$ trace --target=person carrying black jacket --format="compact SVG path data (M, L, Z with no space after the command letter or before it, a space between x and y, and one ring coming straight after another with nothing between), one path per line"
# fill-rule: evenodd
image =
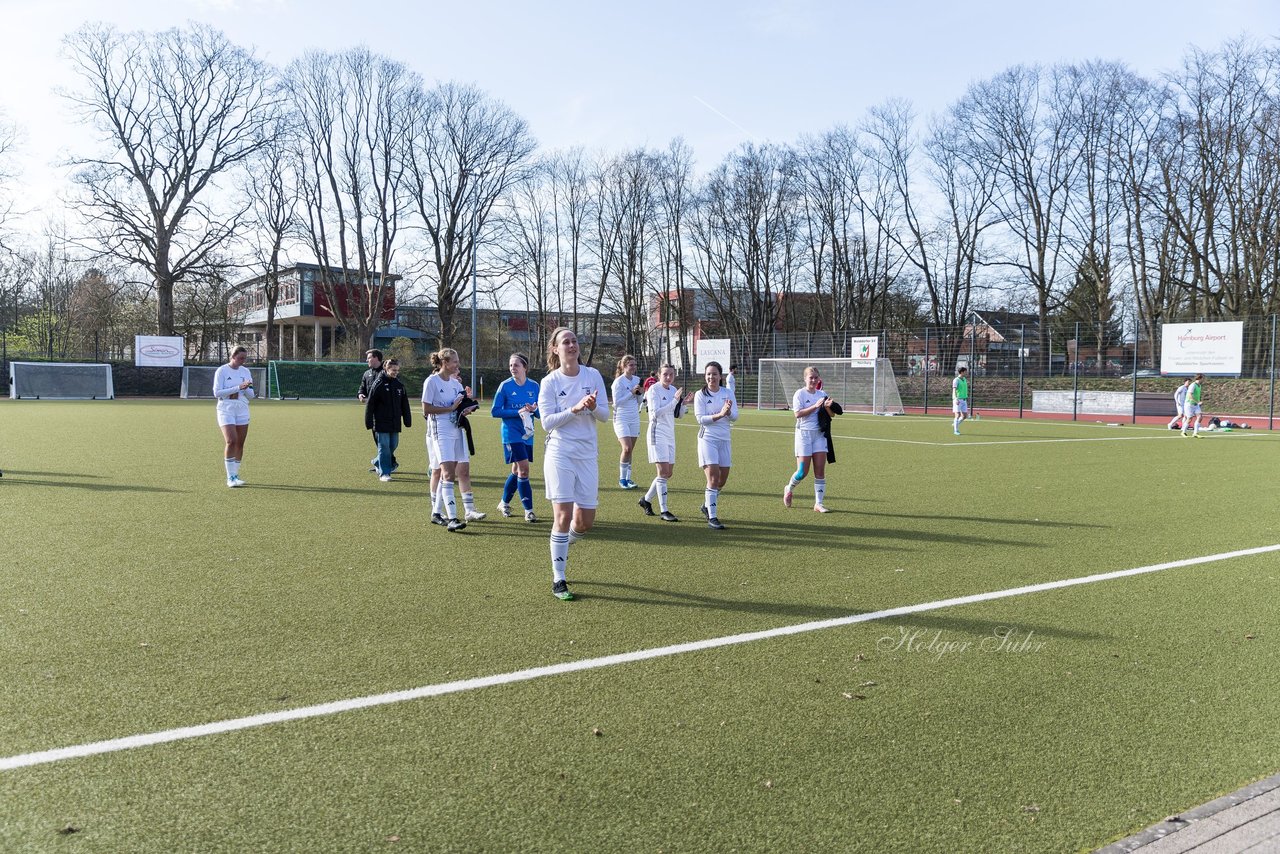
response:
M406 428L411 427L411 413L407 391L398 377L401 368L397 359L389 359L367 396L365 411L365 426L373 432L379 451L376 467L381 481L388 482L395 468L394 453L398 445L401 423Z

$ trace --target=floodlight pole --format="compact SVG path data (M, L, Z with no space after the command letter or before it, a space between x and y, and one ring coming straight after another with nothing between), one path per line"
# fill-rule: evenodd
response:
M473 396L478 395L477 378L478 310L478 266L477 223L479 211L479 188L477 183L472 191L473 208L471 212L470 235L472 255L471 312L471 386ZM460 173L464 180L477 179L482 178L487 172L464 169Z

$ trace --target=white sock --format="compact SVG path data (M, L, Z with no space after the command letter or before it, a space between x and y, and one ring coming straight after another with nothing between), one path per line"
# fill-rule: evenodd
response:
M815 478L814 482L815 500L816 504L823 505L825 496L825 479L819 479Z
M655 477L645 495L646 500L651 501L659 494L659 488L660 478Z
M445 518L451 520L457 518L457 512L454 488L453 482L441 482L440 492L442 509L441 515Z
M473 493L469 491L462 493L464 507L467 512L475 512L476 510Z
M626 481L630 481L631 477L631 463L620 463L620 479Z
M550 535L550 548L553 576L553 581L564 581L566 577L567 562L569 550L569 534L556 532L553 530Z
M719 489L706 489L704 499L709 518L718 518L718 501Z
M583 539L586 535L585 533L581 533L577 531L571 526L567 535L569 546Z
M231 470L232 476L236 477L238 478L241 462L240 460L232 460Z
M667 480L664 478L658 478L654 480L658 488L658 495L660 510L662 512L668 512L668 499Z
M430 494L430 501L431 511L434 515L439 512L437 505L439 497L439 491L438 489Z

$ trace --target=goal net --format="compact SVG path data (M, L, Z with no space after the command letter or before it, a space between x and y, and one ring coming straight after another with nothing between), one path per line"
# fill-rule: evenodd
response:
M213 379L218 367L198 366L183 366L180 394L181 398L213 399L213 389ZM255 395L259 389L267 388L267 368L249 368L253 380Z
M804 369L810 365L817 368L823 383L822 389L846 411L879 414L900 414L904 411L891 360L881 358L874 361L854 361L848 358L802 359L759 359L757 403L759 409L788 409L796 391L804 386Z
M267 382L268 396L277 399L326 399L355 398L359 389L361 379L368 366L366 362L331 362L271 360L267 368Z
M114 395L112 367L108 364L34 362L10 362L9 378L11 399L112 399Z

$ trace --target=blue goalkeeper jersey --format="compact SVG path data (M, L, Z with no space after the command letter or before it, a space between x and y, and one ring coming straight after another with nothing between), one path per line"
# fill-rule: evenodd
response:
M502 440L503 444L524 443L532 443L532 437L526 440L523 435L524 429L519 410L527 404L538 404L539 384L528 377L523 384L517 384L514 377L510 377L501 383L495 394L491 408L491 416L502 419ZM534 417L538 418L538 414L535 409Z

